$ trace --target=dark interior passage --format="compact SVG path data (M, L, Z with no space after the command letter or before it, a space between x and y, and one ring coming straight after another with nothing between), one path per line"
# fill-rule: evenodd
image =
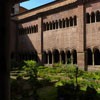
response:
M93 61L92 57L92 53L91 49L87 49L87 63L88 65L92 65L93 64L92 60Z
M58 63L59 61L59 52L56 48L53 53L54 61L54 63Z
M64 65L65 63L65 55L64 51L61 51L61 61Z
M73 64L77 64L77 54L76 50L73 50L72 54L73 58Z
M96 65L100 65L100 51L97 49L95 49L94 52L94 64Z

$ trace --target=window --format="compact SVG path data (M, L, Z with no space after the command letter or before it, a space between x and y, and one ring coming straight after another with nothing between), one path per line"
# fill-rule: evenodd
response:
M77 24L77 16L74 16L74 26L78 25Z
M70 26L73 26L73 19L74 18L70 17Z
M53 20L53 29L55 29L55 22Z
M46 26L46 30L49 30L49 25L47 21Z
M48 23L50 24L50 30L52 30L52 25L53 27L52 22Z
M58 28L58 21L56 19L55 26L57 30Z
M63 21L59 20L59 28L62 28L62 22Z
M63 18L62 22L63 24L63 28L65 28L65 20Z
M66 27L69 27L69 20L70 19L66 18Z

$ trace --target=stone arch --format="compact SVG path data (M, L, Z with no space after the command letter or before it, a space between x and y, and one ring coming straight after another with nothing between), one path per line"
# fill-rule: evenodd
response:
M98 9L96 12L96 22L100 22L100 11Z
M94 48L94 64L96 65L100 65L100 52L98 48Z
M70 50L67 50L66 52L67 60L67 64L70 64L71 62L71 54Z
M95 13L93 11L91 14L91 23L95 22Z
M48 60L48 55L46 51L43 51L43 61L45 65L46 63L47 65L48 61L47 58Z
M92 65L93 64L92 51L89 47L87 50L87 65Z
M52 53L49 49L48 54L49 64L52 64Z
M56 49L54 49L53 54L54 63L58 63L60 61L59 58L59 51Z
M86 13L86 23L90 23L90 14L88 13Z
M62 49L60 53L61 55L61 61L64 65L66 61L65 60L65 53Z
M73 64L77 64L77 52L74 48L72 51L72 52Z

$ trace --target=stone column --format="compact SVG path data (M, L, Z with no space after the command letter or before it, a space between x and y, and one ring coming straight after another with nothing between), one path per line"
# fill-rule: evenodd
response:
M50 61L49 57L49 53L47 56L48 65L49 65L49 61Z
M73 66L73 54L71 52L71 63Z
M54 64L54 56L52 52L52 64Z
M0 48L1 46L0 51L0 100L10 100L10 38L11 34L10 33L10 12L11 8L10 10L11 5L7 2L9 1L1 0L0 1Z
M95 65L94 62L94 50L92 53L92 59L93 67Z

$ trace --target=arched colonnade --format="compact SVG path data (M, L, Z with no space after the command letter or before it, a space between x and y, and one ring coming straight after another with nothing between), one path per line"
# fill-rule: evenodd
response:
M100 65L100 50L97 48L92 48L94 49L88 48L87 51L87 64L90 65L94 65L92 66L96 65Z
M72 63L70 64L77 64L77 51L75 50L70 51L72 50L65 50L67 51L61 50L60 51L57 49L52 50L54 51L47 50L49 51L43 51L43 60L44 64L50 64L57 63L68 64Z

